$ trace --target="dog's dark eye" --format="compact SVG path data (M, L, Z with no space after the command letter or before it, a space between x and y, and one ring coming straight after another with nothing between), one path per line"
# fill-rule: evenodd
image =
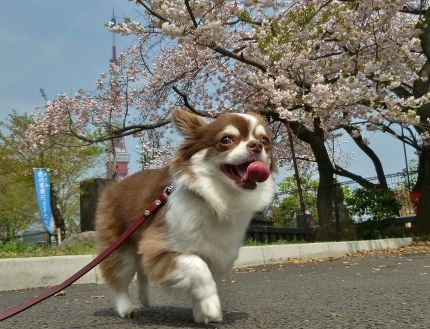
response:
M233 139L229 136L223 136L225 137L221 138L220 142L221 144L225 144L225 145L229 144L233 142Z
M262 137L261 139L260 137L260 142L265 146L269 145L270 143L269 139L266 137Z

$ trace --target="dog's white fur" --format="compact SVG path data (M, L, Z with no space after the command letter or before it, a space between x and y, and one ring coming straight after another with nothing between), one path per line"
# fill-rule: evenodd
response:
M149 302L148 280L152 279L170 287L185 290L191 295L194 320L199 323L217 322L222 321L221 306L214 279L231 268L237 256L248 225L254 213L268 205L272 199L274 183L271 175L265 182L259 183L255 189L243 189L221 172L220 166L226 163L237 166L251 158L248 143L257 139L261 136L270 137L262 119L254 115L240 114L229 114L228 118L241 117L249 129L246 137L234 123L228 124L217 133L231 136L237 140L236 146L224 151L209 153L209 148L201 148L186 160L186 169L170 169L174 190L168 200L164 214L154 220L164 221L165 225L162 244L167 257L173 257L169 263L157 253L158 241L151 247L150 243L145 244L144 240L135 242L141 255L132 254L128 249L109 265L102 269L110 284L114 288L116 309L121 317L132 317L137 315L138 307L131 302L128 292L128 286L133 276L137 272L139 300L146 306ZM106 245L110 231L107 222L117 220L113 218L106 219L109 207L115 207L107 196L98 210L97 223L99 238L102 246ZM201 121L196 123L202 127L187 127L184 119L177 126L186 139L185 143L192 143L193 130L206 128ZM259 155L252 154L253 160L260 160L273 170L274 166L271 150L264 148ZM162 262L172 264L160 280L160 275L145 266L145 261L156 265ZM158 256L152 261L148 255L153 251ZM174 167L180 167L181 160L176 159ZM187 120L198 120L195 118L187 118ZM113 204L114 197L110 197Z

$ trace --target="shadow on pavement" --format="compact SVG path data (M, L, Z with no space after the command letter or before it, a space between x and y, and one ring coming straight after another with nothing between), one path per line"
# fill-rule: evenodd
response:
M190 308L186 308L169 306L156 306L142 309L139 318L135 319L123 320L128 321L141 325L149 324L156 325L162 325L175 327L200 328L217 328L222 327L223 324L229 324L246 319L250 316L246 313L236 311L230 312L223 312L223 322L219 324L210 324L206 326L204 325L194 323L193 320L192 310ZM119 317L112 308L107 308L96 311L94 315L98 317L114 317L119 319Z

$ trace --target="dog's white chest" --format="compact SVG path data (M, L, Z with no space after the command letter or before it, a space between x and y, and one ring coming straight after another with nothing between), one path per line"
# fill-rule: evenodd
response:
M174 196L169 203L169 209L166 215L166 220L168 224L172 243L174 247L178 252L198 255L205 260L215 275L220 274L230 268L237 257L240 246L247 227L253 213L242 209L236 209L232 208L227 218L220 219L213 209L209 208L206 203L199 198L186 191L182 191Z

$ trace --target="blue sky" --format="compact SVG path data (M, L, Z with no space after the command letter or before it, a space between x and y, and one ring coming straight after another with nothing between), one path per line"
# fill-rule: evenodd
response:
M2 116L14 108L19 112L31 112L35 106L44 103L38 90L44 87L49 97L55 97L60 91L73 92L80 88L93 89L94 84L100 73L107 71L111 50L111 34L105 29L104 25L111 17L114 7L118 16L128 15L134 17L139 15L134 6L126 0L71 0L67 1L49 0L28 0L24 1L2 0L0 4L0 46L1 51L0 72L0 112ZM118 40L119 46L125 47L123 40Z
M36 106L44 104L39 89L44 88L49 98L53 98L60 92L72 94L79 89L93 90L100 73L108 71L108 62L111 55L112 36L103 25L111 18L113 7L119 19L125 16L139 19L140 15L137 7L127 0L28 0L24 1L8 0L0 0L0 16L0 119L3 119L14 109L20 113L33 111ZM387 174L398 172L404 168L403 146L390 137L379 134L372 134L368 138L382 160ZM375 175L369 162L354 145L351 140L344 144L345 152L355 152L357 161L351 165L350 170L368 177ZM118 50L123 49L134 40L118 36L116 40ZM138 171L136 162L137 156L130 140L128 144L132 156L131 171ZM414 158L413 150L408 147L408 159Z

